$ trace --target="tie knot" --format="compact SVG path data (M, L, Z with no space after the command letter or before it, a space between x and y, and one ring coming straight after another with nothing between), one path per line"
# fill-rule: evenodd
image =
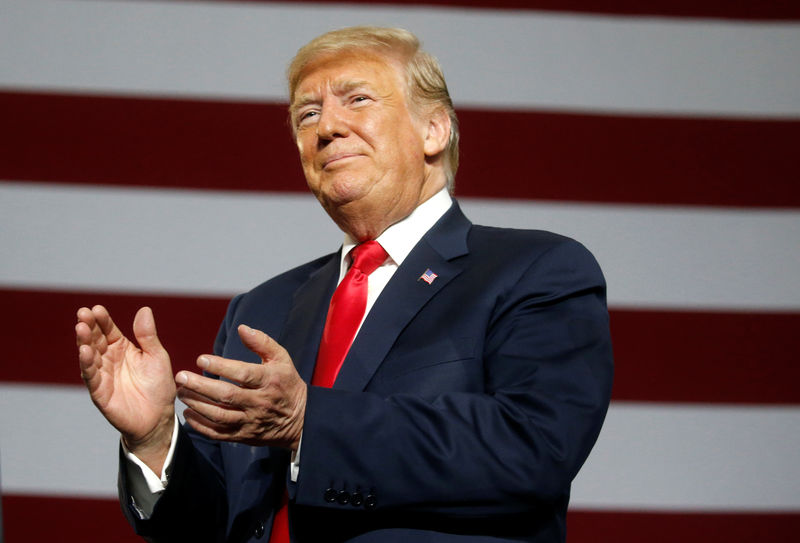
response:
M383 263L388 255L384 248L376 241L371 240L358 245L353 250L353 262L351 267L359 270L364 274L369 275Z

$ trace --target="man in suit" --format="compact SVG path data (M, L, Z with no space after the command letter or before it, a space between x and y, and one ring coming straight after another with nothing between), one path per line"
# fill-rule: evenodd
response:
M233 299L216 340L214 353L197 358L204 375L181 371L173 378L168 354L158 340L152 313L145 307L136 314L133 330L139 347L122 335L103 306L79 309L76 328L81 371L95 405L122 434L120 492L124 512L139 533L153 541L407 542L563 541L570 484L597 438L609 401L613 369L603 277L594 259L579 243L547 232L500 229L471 225L449 193L458 163L456 118L440 68L409 32L394 29L353 28L324 34L301 49L289 69L291 122L308 186L346 237L340 250L278 276ZM187 406L185 427L176 423L174 404L176 394Z

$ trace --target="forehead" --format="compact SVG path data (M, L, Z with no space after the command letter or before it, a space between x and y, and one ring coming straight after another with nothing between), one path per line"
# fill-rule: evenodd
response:
M341 52L317 57L306 66L300 74L295 92L295 100L302 94L320 92L326 88L350 87L363 85L384 90L405 90L406 84L403 70L399 61L389 57L369 52Z

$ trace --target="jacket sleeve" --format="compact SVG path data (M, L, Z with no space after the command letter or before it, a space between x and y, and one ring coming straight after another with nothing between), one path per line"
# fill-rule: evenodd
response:
M120 503L124 514L138 535L151 542L191 541L200 543L224 541L227 522L227 504L220 474L205 455L199 453L185 429L181 427L178 433L178 438L168 485L156 503L152 515L147 519L141 519L127 490L126 471L122 467L125 460L120 449L119 491Z
M157 501L150 517L146 519L141 518L129 490L124 454L120 449L120 464L118 484L120 503L124 514L138 535L151 542L193 541L198 543L224 541L228 518L228 508L219 443L209 440L185 427L180 426L167 487ZM225 320L220 328L214 347L215 353L221 353L233 313L241 296L237 296L230 304Z

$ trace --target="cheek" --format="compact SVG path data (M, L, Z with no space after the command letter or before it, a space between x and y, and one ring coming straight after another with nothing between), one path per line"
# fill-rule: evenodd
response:
M301 161L304 165L313 161L315 148L316 144L314 136L306 131L300 131L295 138L295 141Z
M296 139L296 144L301 161L305 163L307 160L306 152L307 146L300 137Z
M396 163L405 157L417 156L421 152L422 142L417 133L405 120L392 119L380 125L365 126L365 137L370 138L374 148L379 151L378 158L382 161Z
M311 144L299 137L296 140L296 144L305 179L308 186L315 195L319 184L318 174L313 167L313 152L309 152L309 149L313 149Z
M416 166L421 166L424 161L424 142L417 132L409 128L402 130L398 130L394 135L393 139L392 152L395 159L405 168L412 169Z

